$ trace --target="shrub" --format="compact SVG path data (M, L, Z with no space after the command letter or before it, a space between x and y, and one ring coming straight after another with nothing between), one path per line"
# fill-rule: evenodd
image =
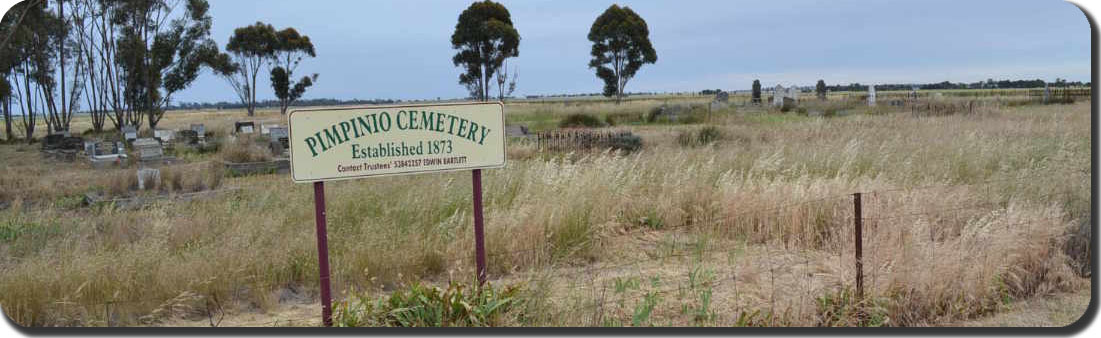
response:
M559 128L596 128L604 126L604 123L595 117L587 114L582 114L573 114L569 115L559 123Z
M609 147L615 150L620 150L628 152L633 152L642 149L642 142L640 137L628 132L623 133L612 137L609 141Z
M363 294L353 296L350 300L337 304L336 325L346 327L379 326L402 327L474 327L497 326L505 324L506 316L516 309L522 308L522 300L517 296L521 288L517 286L509 286L499 290L488 284L480 288L467 286L461 283L451 281L446 290L439 288L415 283L407 290L397 290L389 296L371 300Z
M242 163L264 162L271 161L272 157L271 151L266 147L259 145L250 138L246 137L241 137L233 141L228 143L223 147L221 147L222 159L227 162Z
M721 130L714 126L707 126L695 131L683 131L678 134L677 139L678 144L685 146L695 146L708 145L719 141L725 138L725 136Z

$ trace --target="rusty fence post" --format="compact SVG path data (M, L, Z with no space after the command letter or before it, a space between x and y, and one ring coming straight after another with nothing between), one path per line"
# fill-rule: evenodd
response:
M853 193L854 209L854 240L855 246L856 292L855 296L858 304L863 303L864 293L862 239L862 210L861 193Z

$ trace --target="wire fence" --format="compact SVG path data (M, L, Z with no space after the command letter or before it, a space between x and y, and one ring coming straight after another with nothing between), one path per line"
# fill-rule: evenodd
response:
M1073 191L1003 196L1000 200L975 202L964 197L990 197L995 185L1028 181L1029 176L965 184L921 186L825 196L767 207L751 206L696 215L677 226L653 227L637 226L614 237L611 241L652 240L637 246L634 257L581 264L555 255L550 244L487 253L489 264L513 264L527 267L489 275L494 283L541 280L567 288L559 291L575 297L552 305L549 318L569 318L566 324L573 326L626 325L637 318L642 307L664 314L663 318L681 318L666 325L741 325L865 325L869 319L863 309L902 287L918 293L941 282L964 287L971 276L1000 279L1023 262L1018 254L1006 251L1005 244L1038 245L1036 240L1028 240L1069 221L1067 214L1044 206L1073 196ZM103 309L104 324L111 325L111 305L138 303L157 309L174 309L179 303L204 302L211 326L221 325L222 310L198 294L192 299L137 299L97 302L57 302L58 306L75 305ZM821 314L840 304L823 303L824 297L852 292L855 298L851 305L864 314L849 322L829 322ZM320 315L225 324L243 326L321 325ZM446 259L446 267L474 266L475 256ZM625 291L621 281L632 279L640 283L649 278L663 281ZM943 203L913 202L920 191L923 198L944 199ZM416 268L419 262L390 266L391 269ZM656 299L666 295L677 295L658 306ZM960 190L972 193L963 197L950 197ZM726 263L714 256L726 253ZM577 296L577 289L589 294ZM969 290L953 290L965 295Z

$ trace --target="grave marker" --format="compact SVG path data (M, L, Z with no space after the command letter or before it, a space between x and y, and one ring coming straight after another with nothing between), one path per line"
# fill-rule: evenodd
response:
M246 121L242 122L238 121L239 122L235 122L235 132L238 133L250 134L254 133L254 129L255 125L253 121Z
M155 184L160 181L160 176L159 169L137 169L138 186L139 190L145 190L147 186L150 188Z
M875 85L869 85L868 98L867 104L870 106L875 106L876 104L876 94Z
M132 144L138 153L138 159L142 161L147 161L160 159L163 155L163 149L161 145L157 140L150 138L136 139Z
M137 129L133 126L123 126L121 130L124 140L128 142L132 142L132 141L137 139Z
M155 138L163 142L169 142L173 139L175 135L175 131L171 130L157 129L154 132L154 138Z

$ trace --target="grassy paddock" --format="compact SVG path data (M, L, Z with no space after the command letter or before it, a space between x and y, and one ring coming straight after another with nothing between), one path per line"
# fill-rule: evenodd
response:
M754 110L718 112L711 123L721 137L684 146L677 137L701 126L643 124L624 127L643 137L644 150L627 155L605 152L546 154L512 147L507 168L485 172L486 235L491 277L497 285L522 285L522 305L509 309L515 317L494 319L500 325L935 325L987 314L1012 300L1073 289L1085 282L1069 270L1060 246L1067 228L1088 218L1089 105L1001 107L977 114L918 118L902 113L862 114L823 118ZM156 201L142 208L80 207L69 200L109 173L43 160L34 146L0 145L4 169L0 217L0 301L6 314L24 325L155 325L171 319L206 319L208 313L277 313L295 295L316 300L317 268L311 189L280 175L239 177L223 183L240 189L204 198ZM337 182L327 185L333 287L340 299L363 292L385 294L414 282L440 285L473 278L469 173L447 173ZM851 192L868 192L865 217L873 217L865 240L867 300L871 321L857 322L852 297ZM662 102L630 102L623 105L521 102L508 105L509 122L554 123L572 113L641 112ZM199 121L224 133L244 114L192 113L166 116L165 127ZM281 119L268 111L261 119ZM937 212L972 205L973 209Z

